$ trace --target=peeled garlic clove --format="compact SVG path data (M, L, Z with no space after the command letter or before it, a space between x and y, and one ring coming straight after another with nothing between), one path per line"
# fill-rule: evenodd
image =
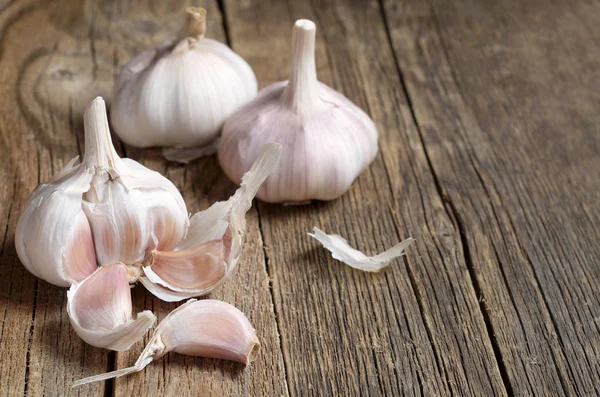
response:
M187 211L183 198L177 189L168 179L130 159L121 159L116 152L111 141L104 101L97 97L90 105L84 115L84 122L86 141L84 164L94 173L90 189L84 193L83 208L92 228L96 250L97 259L100 265L118 262L132 264L140 262L145 258L147 251L156 249L172 251L184 237L189 223Z
M38 277L58 286L68 286L87 277L97 268L91 229L82 209L82 195L89 187L92 176L81 164L75 166L76 157L52 180L39 186L32 194L27 202L18 222L15 237L15 244L18 256L28 271Z
M346 240L337 234L327 234L318 228L314 226L314 233L308 233L308 235L316 239L328 250L332 253L332 257L347 264L351 267L368 272L377 272L387 267L392 260L404 254L405 249L416 241L411 237L401 242L380 254L370 257L368 257L360 251L350 247Z
M140 371L150 363L171 351L183 354L236 361L247 365L253 360L260 346L255 331L244 314L233 306L224 302L215 300L199 300L191 299L168 315L157 327L150 341L134 365L131 367L79 380L72 386L77 386L89 383L118 377Z
M144 311L138 314L136 319L132 319L132 305L127 267L120 263L115 263L98 268L95 272L80 283L73 285L68 292L68 304L67 309L71 323L77 334L87 343L94 346L119 351L123 351L128 349L143 336L154 323L156 318L152 312Z
M169 252L158 250L153 251L149 263L142 268L145 276L139 279L153 294L166 301L178 301L189 297L203 295L209 292L233 272L239 260L244 240L245 225L245 214L250 209L253 198L264 180L273 172L279 160L282 145L271 143L265 146L250 170L243 176L241 186L228 201L215 203L208 209L198 213L191 218L187 236L174 251Z
M317 81L314 54L316 24L307 20L298 20L294 26L292 42L293 63L289 81L275 83L262 90L256 98L232 115L224 124L218 154L220 165L231 180L238 181L256 157L261 147L267 140L281 143L283 147L283 158L277 171L271 175L256 196L266 202L304 202L311 199L330 200L338 197L347 191L354 180L375 158L378 148L378 136L375 125L369 116L338 92Z
M257 81L251 68L244 60L224 44L204 37L206 28L206 11L200 8L189 7L186 22L178 37L143 53L130 62L121 73L115 87L111 112L111 122L120 138L127 143L139 147L157 146L183 148L211 147L211 143L216 139L224 121L231 113L254 97L257 91ZM168 153L170 159L187 161L203 152L185 151L179 155L171 149Z

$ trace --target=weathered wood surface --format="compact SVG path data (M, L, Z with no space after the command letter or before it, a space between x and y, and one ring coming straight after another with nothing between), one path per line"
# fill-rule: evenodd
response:
M0 262L0 396L39 395L131 396L265 395L600 395L600 264L600 130L600 48L600 4L582 1L423 2L418 0L287 2L256 0L195 1L209 10L209 36L228 43L252 65L262 86L288 77L292 21L307 17L317 23L317 66L320 80L336 88L370 113L381 134L381 154L347 194L334 202L289 208L261 203L248 215L248 239L238 272L210 296L236 305L249 316L261 339L262 351L250 368L227 362L170 354L141 373L110 382L69 389L74 379L131 364L144 346L140 342L130 352L115 354L84 345L71 329L65 309L66 291L35 279L20 265L13 244L16 221L31 190L81 152L83 107L97 94L108 99L118 70L137 52L164 39L180 22L186 2L96 2L26 1L0 2L0 216L2 239ZM120 152L168 176L181 190L191 212L230 195L236 187L225 178L213 157L183 167L166 162L155 152L119 145ZM377 252L410 235L418 240L405 257L380 274L365 274L338 263L305 234L314 226L346 236L351 244L367 252ZM151 309L161 318L178 305L163 303L139 287L133 289L135 310Z

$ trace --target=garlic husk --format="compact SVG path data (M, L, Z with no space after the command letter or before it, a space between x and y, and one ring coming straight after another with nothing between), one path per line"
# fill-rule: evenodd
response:
M136 342L142 339L143 335L149 330L157 319L151 311L144 311L138 314L136 319L132 319L132 304L127 267L123 264L117 263L100 267L91 275L80 283L72 285L67 294L68 301L67 310L71 323L77 334L87 343L94 346L119 351L124 351L128 349Z
M225 119L257 94L257 81L252 69L243 59L224 44L204 37L206 26L206 13L205 9L189 7L187 11L186 23L178 36L137 56L121 72L114 90L111 112L111 122L115 131L124 142L137 147L147 147L156 146L182 148L211 147L218 135ZM203 149L198 152L184 151L181 156L182 161L188 161L195 156L205 154ZM170 160L179 160L176 151L170 151Z
M375 125L368 115L340 93L317 81L314 53L316 27L312 21L300 20L295 23L292 40L293 62L289 80L272 84L261 91L256 98L233 114L224 124L218 154L221 167L231 180L238 181L254 160L263 144L268 141L281 143L283 147L282 160L277 170L266 181L256 196L266 202L305 202L312 199L331 200L345 193L356 178L375 158L378 148L378 135Z
M369 257L360 251L352 248L344 238L336 234L327 234L315 226L313 232L307 234L319 241L325 248L331 252L333 258L343 262L349 266L363 271L372 272L379 272L389 265L392 260L403 255L406 248L416 241L411 237L397 244L391 248L377 255Z
M90 189L84 193L83 208L92 228L98 263L102 265L117 262L132 264L141 262L149 250L159 249L168 251L174 249L184 237L189 223L187 210L183 198L177 189L168 179L132 160L119 158L111 142L104 102L101 98L96 98L87 109L84 116L84 123L86 134L86 147L84 162L94 173Z
M216 300L199 300L191 299L164 318L156 328L152 337L136 362L134 366L107 373L94 376L76 381L73 386L78 386L89 383L118 377L140 371L150 363L171 351L183 354L236 361L247 365L253 360L260 346L255 330L242 312L230 304Z
M263 148L256 161L242 179L241 186L229 200L215 203L206 210L195 214L191 219L186 238L171 252L157 250L153 251L147 265L143 267L144 277L139 278L145 287L158 297L167 301L179 301L190 297L204 295L216 287L234 271L241 255L246 226L245 215L251 206L252 200L262 183L273 171L279 162L281 147L278 143L269 143Z
M92 175L83 168L81 164L75 165L77 158L75 158L57 175L50 181L37 187L27 202L18 222L15 237L15 245L19 258L28 271L50 283L64 287L84 279L97 268L91 229L82 209L82 194L89 188Z

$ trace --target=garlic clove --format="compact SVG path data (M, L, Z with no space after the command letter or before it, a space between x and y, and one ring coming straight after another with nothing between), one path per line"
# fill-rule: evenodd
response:
M116 132L123 141L134 146L142 147L159 146L183 149L210 146L217 138L224 120L234 111L254 97L257 92L257 81L252 69L243 59L224 44L204 37L206 26L206 13L205 9L189 7L186 13L187 19L179 35L156 47L141 54L128 64L120 74L114 91L111 112L111 120ZM188 162L195 156L204 154L205 150L195 151L168 151L170 160Z
M156 249L171 250L184 238L189 222L185 203L177 188L167 179L158 173L150 170L133 160L119 158L112 144L109 131L105 105L102 98L96 98L90 105L83 116L86 136L86 147L84 162L94 173L90 189L84 193L83 209L92 228L98 263L102 265L117 262L132 264L140 262L145 258L147 251Z
M347 264L351 267L368 272L378 272L387 267L392 260L404 254L405 249L416 241L411 237L401 242L380 254L370 257L368 257L360 251L350 247L346 240L337 234L327 234L318 228L314 226L314 233L308 233L308 235L316 239L328 250L332 253L332 257Z
M72 285L67 294L68 300L67 309L71 323L77 334L87 343L94 346L119 351L128 350L135 342L139 341L155 322L156 318L152 312L146 311L139 313L136 319L132 318L132 305L127 267L120 263L115 263L98 268L95 272L80 283Z
M230 238L228 234L229 239L225 237L221 240L215 240L203 243L189 250L161 252L162 251L153 251L150 269L146 273L149 277L150 271L160 277L155 282L160 282L161 279L165 281L166 286L171 285L175 285L182 289L203 289L211 287L226 276L227 266L225 260L225 255L228 248L223 240L230 241Z
M92 176L81 164L75 165L77 157L69 162L65 168L51 180L39 186L28 200L18 222L15 237L15 244L18 256L25 267L34 275L56 285L65 287L84 279L96 269L96 259L90 226L81 208L82 195L89 187Z
M317 81L314 53L316 28L313 22L299 19L293 28L292 51L293 62L289 80L273 84L261 90L257 97L229 117L223 126L222 135L218 156L222 168L231 180L238 181L256 157L263 144L267 141L280 142L283 147L283 159L277 170L267 180L256 197L268 202L306 202L311 199L330 200L338 197L345 193L357 177L375 158L378 148L378 134L374 123L369 116L340 93Z
M208 209L198 213L191 218L187 236L174 251L168 252L157 250L153 251L148 264L143 267L144 276L140 280L151 292L163 300L172 301L180 300L193 296L199 296L208 293L233 272L239 260L244 240L245 226L245 214L250 209L253 198L261 185L276 167L280 157L281 145L269 142L264 148L251 168L242 179L241 186L228 201L215 203Z
M171 351L183 354L236 361L247 365L253 360L258 351L260 345L255 331L244 314L232 305L221 301L213 300L199 300L191 299L165 317L157 327L150 341L136 362L132 367L94 376L76 381L73 386L78 386L89 383L118 377L140 371L150 363Z

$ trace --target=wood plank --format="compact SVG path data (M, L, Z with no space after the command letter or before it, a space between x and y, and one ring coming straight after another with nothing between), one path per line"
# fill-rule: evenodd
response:
M372 115L381 133L381 152L372 167L359 178L349 193L335 201L294 208L260 203L261 228L267 247L268 269L271 276L290 391L292 395L318 394L327 395L506 395L505 390L465 261L457 226L438 193L402 88L377 2L340 1L332 5L322 2L306 4L257 1L227 1L225 7L232 47L251 62L261 85L288 78L291 29L294 19L309 18L317 22L317 67L320 80L340 90ZM335 261L306 234L315 225L348 237L351 244L367 252L377 252L410 235L417 239L417 245L408 250L407 261L396 263L382 274L364 274Z
M142 348L141 342L130 352L116 355L107 351L86 346L71 329L65 309L66 291L38 281L23 268L14 251L14 229L25 200L36 185L57 171L71 158L81 152L83 139L82 116L84 108L93 97L101 95L109 100L113 83L118 71L133 55L151 44L160 42L181 23L183 10L188 2L172 2L167 5L149 2L132 5L127 2L102 3L54 2L33 5L26 3L8 5L0 14L0 31L4 31L0 75L0 87L18 87L0 99L0 130L2 134L2 155L9 160L1 163L0 175L10 182L2 185L0 210L4 230L0 270L2 289L0 312L4 319L0 336L0 395L105 395L170 395L175 389L180 396L209 395L285 395L283 368L256 211L250 211L248 223L248 239L238 273L210 296L234 304L247 314L258 332L263 352L248 370L239 365L221 361L170 355L161 362L150 366L145 373L113 382L93 384L75 389L69 388L73 380L110 369L130 365ZM181 190L191 212L208 207L213 201L226 198L236 189L219 170L214 158L205 159L186 167L169 165L155 152L126 148L119 144L121 152L168 176ZM154 310L161 318L178 305L161 303L138 286L134 291L134 309L140 311L146 308ZM224 36L219 11L214 0L197 3L208 8L210 17L209 36L222 40Z
M65 308L66 291L36 279L26 271L17 258L14 246L14 234L18 217L28 196L40 181L47 179L78 152L68 111L60 115L48 105L53 95L60 94L49 89L49 83L59 83L60 77L50 67L58 52L59 39L64 34L48 21L47 10L33 7L30 2L13 2L1 11L2 50L0 84L5 89L0 99L3 171L2 224L4 235L0 265L2 298L0 310L3 316L2 331L0 335L0 396L40 395L44 392L50 395L77 395L81 392L70 393L70 384L73 380L107 369L106 353L85 345L71 329ZM88 388L84 394L103 395L105 385L99 384Z
M226 282L209 295L211 299L220 299L232 304L247 314L250 321L256 329L261 343L261 351L255 362L246 369L240 364L217 360L170 354L150 366L141 374L115 380L114 396L128 396L132 395L159 396L175 395L182 396L261 395L286 395L285 377L268 278L265 268L265 262L256 209L251 209L247 219L247 239L237 272ZM126 146L127 155L140 161L145 165L156 170L163 170L168 178L173 181L183 194L189 211L195 212L206 208L215 201L227 199L237 188L224 176L214 157L202 159L185 166L165 162L158 153ZM161 27L161 33L170 33L181 23L183 12L188 3L183 1L170 5L168 10L145 9L131 8L123 18L123 22L115 21L108 29L124 24L131 15L148 22L169 15L173 15L173 24ZM134 301L140 308L150 306L160 320L179 305L166 303L155 298L141 287L137 287L134 292ZM202 1L197 4L207 9L208 27L207 37L226 42L220 11L215 1ZM141 343L127 352L118 354L117 368L131 366L145 345ZM119 63L122 67L130 58L119 58Z
M467 244L471 265L512 395L598 395L600 391L600 340L598 319L600 308L598 225L600 201L600 117L597 110L600 103L600 50L594 44L600 35L600 5L595 2L573 1L544 2L540 1L424 2L411 0L403 2L385 1L385 10L398 63L405 80L425 147L441 190L458 219Z

